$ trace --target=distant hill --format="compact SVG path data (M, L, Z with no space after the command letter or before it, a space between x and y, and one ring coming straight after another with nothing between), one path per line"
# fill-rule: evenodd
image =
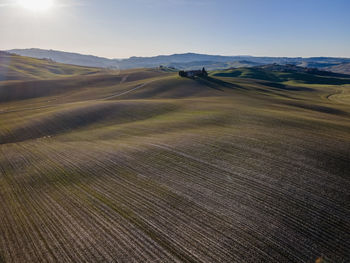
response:
M42 79L49 79L61 77L67 77L79 74L90 74L95 73L101 71L101 69L95 68L78 66L72 65L68 65L55 62L51 60L45 59L39 59L21 56L12 54L5 52L0 52L0 81L11 80L19 80Z
M249 61L248 56L237 56L233 57L227 56L220 56L200 54L191 53L168 55L163 55L152 57L131 57L127 59L111 59L88 55L60 51L37 49L33 48L31 49L17 49L9 50L8 52L20 55L42 59L51 59L57 62L61 63L85 66L100 67L116 67L121 69L144 68L150 68L157 67L161 65L166 66L175 66L180 69L190 69L193 67L201 67L205 66L209 69L227 68L240 61L244 60L247 67L247 63L252 63L253 66L264 64L259 62Z
M306 73L315 75L326 76L341 78L349 78L350 76L350 75L345 74L341 73L338 73L327 70L329 68L321 68L321 69L314 67L315 68L307 67L303 67L290 64L285 65L273 64L267 64L269 65L265 65L254 67L257 68L263 69L265 70L275 72L297 73Z
M263 64L255 62L244 60L241 60L237 61L226 62L208 61L196 61L184 63L170 63L166 66L173 67L178 69L187 70L193 70L204 67L208 70L214 70L231 68L246 67L250 67L254 66L263 65Z
M113 66L114 61L110 59L89 55L84 55L76 53L67 52L52 50L48 50L32 48L30 49L17 49L9 50L8 52L16 54L23 56L31 57L41 59L50 59L60 63L92 67L109 67Z
M310 68L306 68L293 65L284 65L273 64L261 66L246 68L235 68L213 72L211 74L216 77L231 77L253 79L258 79L266 81L275 82L279 85L278 82L282 82L291 81L296 83L313 84L338 85L346 84L350 84L350 75L348 75L331 72L315 69Z
M350 58L339 58L323 57L307 58L297 57L293 58L283 57L264 57L242 56L227 56L211 55L191 53L167 55L163 55L152 57L131 57L127 59L111 59L94 56L52 50L34 49L13 49L8 52L26 56L43 59L44 58L51 59L57 62L76 65L96 67L112 68L116 67L122 69L145 68L150 68L157 67L161 65L168 67L175 67L179 69L189 69L205 67L210 70L234 67L249 67L274 63L283 65L287 64L291 64L304 67L312 67L321 69L335 66L350 62Z
M350 63L343 63L341 64L332 66L325 68L325 69L333 72L346 74L350 74Z

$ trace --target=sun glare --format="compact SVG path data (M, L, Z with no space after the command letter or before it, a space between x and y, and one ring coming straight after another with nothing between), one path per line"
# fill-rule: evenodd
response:
M19 5L22 7L32 11L45 11L49 9L53 6L54 2L54 0L19 0Z

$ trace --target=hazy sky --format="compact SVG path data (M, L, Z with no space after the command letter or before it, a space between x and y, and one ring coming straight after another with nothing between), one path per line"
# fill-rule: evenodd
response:
M287 56L333 56L350 57L350 0L183 0L54 0L54 4L49 10L35 11L19 5L20 0L0 0L0 49L25 48L33 47L69 51L115 58L122 58L132 56L150 56L164 54L191 52L228 55ZM32 1L39 3L44 0L29 0L29 6Z

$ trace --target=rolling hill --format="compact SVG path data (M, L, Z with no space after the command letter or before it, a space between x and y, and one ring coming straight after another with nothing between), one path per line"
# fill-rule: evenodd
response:
M309 84L326 84L333 85L349 84L350 75L342 74L314 69L300 67L292 65L281 65L274 64L268 65L246 68L234 68L223 70L218 71L214 71L212 75L220 77L234 77L243 78L258 79L265 80L273 82L287 82Z
M66 78L56 78L52 71L37 63L48 63L63 72L72 66L17 57L32 62L35 71L26 68L10 74L24 74L21 81L0 81L0 262L180 262L323 262L349 262L349 242L350 136L350 78L342 75L321 76L313 72L285 72L270 68L246 68L214 71L206 78L180 78L176 72L159 69L131 69L117 73L78 67ZM36 80L26 80L27 76Z
M50 79L60 77L66 77L73 76L78 74L80 75L93 74L101 71L101 69L93 68L82 67L78 66L61 64L45 59L36 59L12 54L5 52L0 52L0 81L10 80L31 79Z

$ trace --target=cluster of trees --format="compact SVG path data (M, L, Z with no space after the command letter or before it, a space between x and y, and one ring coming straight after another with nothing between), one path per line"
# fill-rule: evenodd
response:
M179 71L179 76L184 77L188 76L186 75L188 74L184 71L183 70Z

